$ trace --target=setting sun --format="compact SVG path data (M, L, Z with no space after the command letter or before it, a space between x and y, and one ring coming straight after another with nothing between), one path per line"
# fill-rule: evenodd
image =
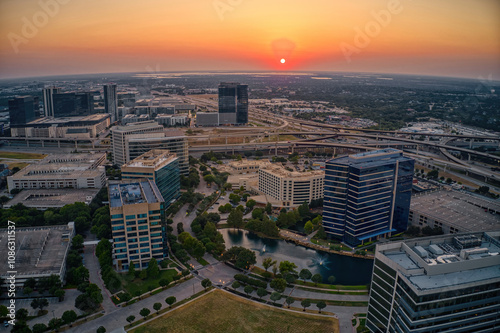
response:
M281 64L283 64L287 61L283 58L280 60Z

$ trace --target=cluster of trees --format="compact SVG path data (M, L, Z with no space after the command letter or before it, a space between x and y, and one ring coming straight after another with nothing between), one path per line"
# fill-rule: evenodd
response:
M52 275L48 277L42 277L37 280L34 278L30 278L26 280L23 286L23 294L29 297L36 291L41 296L46 294L57 297L61 302L64 298L65 292L62 288L62 283L57 275Z
M101 269L101 275L107 289L113 292L119 291L122 285L121 281L118 275L114 270L112 266L112 245L108 239L103 238L98 244L95 251L96 257L98 258Z
M206 251L206 249L203 243L199 240L193 237L187 232L183 232L178 236L178 240L182 246L184 250L185 250L191 255L197 258L202 258Z
M175 296L170 296L165 299L165 303L171 308L173 304L175 304L177 301ZM148 315L149 316L151 312L152 311L147 308L143 308L139 311L139 315L143 317L145 321ZM159 302L157 302L153 304L153 308L156 312L158 314L162 307L162 304ZM129 324L133 323L135 321L136 317L132 315L131 315L126 318L126 319ZM105 332L105 330L101 332L101 333Z
M199 185L200 181L200 177L199 173L197 169L193 167L189 168L189 172L188 176L181 175L180 178L180 183L182 188L185 189L195 188Z
M212 151L205 153L200 157L200 161L204 163L208 162L209 161L216 162L223 159L229 159L233 157L233 155L222 153L216 153Z
M279 230L275 222L269 219L267 215L265 215L263 209L257 208L252 211L252 219L249 220L245 226L248 230L260 233L270 237L279 237Z
M223 254L223 259L232 263L237 267L243 269L247 269L256 263L256 256L254 252L243 247L233 246Z
M82 293L76 298L75 303L75 307L81 310L86 312L90 312L94 311L99 308L103 300L103 297L100 289L96 284L92 284L88 283L83 283L79 285L77 289Z
M213 255L218 256L225 251L225 244L224 239L221 233L217 230L216 225L220 220L220 215L215 213L204 213L193 220L191 227L192 231L194 232L196 237L204 246L207 252L211 253Z
M110 214L109 210L109 206L106 205L97 209L94 213L92 217L92 228L90 229L91 233L95 234L98 239L107 238L112 238L111 227Z
M323 216L319 215L317 216L311 220L309 220L305 223L304 228L305 232L308 234L309 234L321 227L322 217Z
M72 240L72 244L66 260L67 271L66 272L66 280L68 284L78 285L85 282L89 280L89 272L87 268L83 264L83 259L79 252L83 249L83 236L77 234Z
M195 205L202 200L203 200L204 196L204 195L200 193L195 193L191 188L184 192L183 192L180 198L175 203L171 204L167 210L166 211L166 215L168 216L172 214L176 214L187 202L189 205L189 210L190 210L194 209Z

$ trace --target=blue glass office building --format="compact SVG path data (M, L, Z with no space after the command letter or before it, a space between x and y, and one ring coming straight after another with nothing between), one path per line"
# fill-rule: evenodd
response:
M325 175L323 225L325 230L329 237L338 239L353 247L378 238L406 230L408 222L414 165L414 160L403 156L401 151L394 149L383 149L374 151L336 158L326 162Z

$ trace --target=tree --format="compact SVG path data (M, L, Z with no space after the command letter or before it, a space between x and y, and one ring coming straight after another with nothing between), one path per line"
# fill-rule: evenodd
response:
M234 263L236 267L243 269L247 269L256 263L256 256L254 252L243 247L234 246L228 250L224 253L224 259L230 261Z
M323 279L321 274L317 273L318 274L314 274L311 279L315 284L317 286L318 283L322 282L322 278Z
M336 277L333 275L332 275L328 277L328 283L330 284L334 284L336 280Z
M452 179L448 177L446 180L447 185L448 184L450 184L454 181Z
M303 278L304 284L306 280L311 279L312 275L312 273L307 269L303 269L299 272L299 276L302 280Z
M262 264L266 271L267 272L269 267L270 267L276 264L276 261L272 261L274 260L270 257L266 257L265 259L264 257Z
M83 247L84 239L82 235L77 234L77 235L74 236L72 240L72 244L71 245L73 249L78 250L82 249Z
M101 326L96 330L96 333L105 333L106 331L105 327Z
M215 182L215 178L212 174L208 174L203 177L203 178L207 183L211 183Z
M26 321L28 317L29 314L27 310L28 309L22 308L16 311L16 319L20 321Z
M147 270L147 274L148 278L155 278L159 276L159 269L158 264L155 258L151 258L148 264Z
M432 170L427 173L427 177L433 179L437 179L439 176L439 171L437 170Z
M158 302L157 302L153 304L153 309L158 313L161 308L162 308L162 304Z
M0 305L0 317L6 317L9 312L9 311L5 305Z
M267 214L271 214L272 212L272 204L268 202L266 205L265 210L265 211Z
M306 309L306 308L311 306L311 301L308 299L303 300L301 301L301 305L303 308L304 313Z
M61 319L59 318L54 318L49 321L48 325L51 330L57 330L61 327L63 323Z
M169 296L171 297L167 297L165 300L165 301L169 306L170 309L175 302L176 304L176 297L174 296Z
M279 300L281 299L281 294L278 292L273 292L270 297L270 298L274 303Z
M315 305L318 307L319 311L320 314L322 312L320 311L326 307L326 303L324 301L320 301Z
M251 210L253 209L256 204L256 201L252 199L248 200L246 203L246 207L247 207Z
M160 279L159 281L159 285L163 288L164 288L169 285L170 281L167 279Z
M28 296L33 292L33 289L29 287L25 287L23 290L23 294L24 294Z
M150 314L150 310L147 308L142 308L140 311L140 315L143 316L144 320L146 320L146 317Z
M267 295L268 293L266 289L261 287L257 289L257 294L259 297L260 298L261 298Z
M131 263L130 261L128 271L128 275L132 277L132 278L135 277L136 274L135 265L132 261Z
M239 228L243 226L243 214L240 210L236 209L235 209L231 211L227 219L227 223L230 227Z
M30 305L34 309L35 309L39 308L41 312L42 310L43 312L43 308L48 306L48 300L45 298L34 298Z
M205 290L211 286L212 285L212 281L211 283L210 279L207 278L203 280L202 279L201 284Z
M62 289L58 289L54 292L54 296L57 297L58 297L58 301L61 302L64 300L65 292L66 291Z
M75 311L71 310L68 310L63 313L61 318L64 322L64 323L68 325L75 321L77 318L78 317Z
M284 275L287 273L294 273L296 268L297 268L296 264L293 263L288 261L282 261L281 263L280 261L279 267L280 273Z
M236 205L241 201L241 197L239 195L232 193L229 196L229 200L235 205Z
M33 326L32 331L34 333L41 333L45 332L48 328L47 325L46 325L42 323L38 323Z
M37 283L36 279L32 278L28 278L24 283L24 288L26 288L28 287L32 289L32 290L36 288L37 287Z
M244 291L247 295L251 295L249 294L253 293L254 289L252 286L248 285L244 287Z
M289 309L291 307L289 306L295 302L295 299L293 297L289 296L286 298L286 302L288 306Z
M304 231L308 234L312 233L314 229L314 226L312 222L311 221L307 221L304 227Z
M241 285L240 284L238 281L234 281L232 284L232 288L234 289L238 289Z
M182 222L178 222L180 223L177 223L177 233L180 235L183 231L184 233L184 227Z
M135 319L135 316L131 315L126 318L127 322L129 322L130 325Z
M276 292L283 293L287 286L287 283L285 279L281 278L277 278L273 280L272 280L270 284L270 287L274 289Z
M294 274L289 273L285 275L285 279L288 284L294 284L296 282L296 278Z

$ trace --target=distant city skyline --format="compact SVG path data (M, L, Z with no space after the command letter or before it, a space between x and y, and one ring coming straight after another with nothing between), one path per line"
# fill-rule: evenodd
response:
M38 1L9 0L0 2L0 79L60 75L131 72L150 73L177 71L303 71L362 72L424 75L500 79L500 2L493 0L474 2L466 0L421 1L403 0L367 0L335 2L324 0L306 2L298 0L252 1L239 0L145 1L95 1L44 0Z

